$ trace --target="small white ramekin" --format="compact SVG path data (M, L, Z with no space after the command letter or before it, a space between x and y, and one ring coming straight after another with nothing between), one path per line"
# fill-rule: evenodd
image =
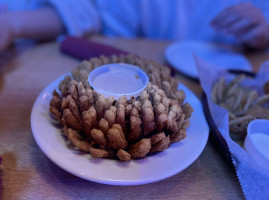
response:
M244 142L244 148L253 159L268 172L269 172L269 126L269 120L260 119L256 119L249 123L247 130L247 135ZM257 134L262 134L262 137L266 139L263 140L257 140ZM267 146L268 147L267 149L263 148ZM263 144L261 144L262 141Z
M109 64L101 66L93 70L89 75L88 79L89 83L91 86L97 93L102 94L106 97L113 96L116 100L122 96L126 96L128 100L132 97L136 98L137 97L141 94L142 90L146 87L149 81L147 74L144 71L137 67L133 65L124 63L112 63L114 64ZM110 91L105 91L101 89L96 87L94 84L94 80L99 76L104 73L108 73L111 71L116 69L123 70L127 70L129 74L130 73L133 73L133 75L138 76L141 80L143 84L142 85L139 89L135 91L131 91L130 93L113 93ZM127 84L123 87L128 87L131 86ZM121 78L120 76L119 79Z

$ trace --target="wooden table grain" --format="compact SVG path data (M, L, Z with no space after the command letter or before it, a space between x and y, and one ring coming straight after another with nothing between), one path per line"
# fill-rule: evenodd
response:
M21 43L0 54L0 154L3 160L0 172L2 182L1 199L18 199L243 199L244 197L235 173L213 146L212 141L208 143L200 156L190 167L170 178L151 184L125 187L104 185L84 180L68 173L51 162L42 152L37 145L32 135L30 124L30 117L33 104L39 93L51 82L76 67L80 61L62 54L59 50L59 43L54 42L31 45ZM165 64L164 49L173 41L162 41L142 39L115 39L97 36L90 38L94 41L105 43ZM176 73L176 78L192 90L197 96L201 96L201 88L198 83ZM269 58L268 53L260 52L247 55L254 67L256 72L261 62Z

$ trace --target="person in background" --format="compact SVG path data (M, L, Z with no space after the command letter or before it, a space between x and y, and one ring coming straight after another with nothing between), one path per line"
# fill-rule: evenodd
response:
M64 1L56 0L0 0L0 51L8 47L15 38L28 38L42 40L53 39L65 34L82 37L91 34L102 34L115 37L147 37L157 39L171 39L182 40L186 39L233 43L243 44L256 49L263 49L269 47L269 3L265 0L253 0L249 2L241 0L228 0L224 1L202 0L187 0L183 1L177 0L116 0L112 1L102 0L68 0Z

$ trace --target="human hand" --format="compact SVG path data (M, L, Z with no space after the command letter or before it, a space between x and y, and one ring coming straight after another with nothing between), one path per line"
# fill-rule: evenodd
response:
M218 31L222 32L226 34L232 34L236 39L239 43L245 44L253 48L261 49L269 47L269 28L263 15L260 9L254 6L250 3L242 3L237 5L228 7L212 20L211 25Z
M9 18L6 14L0 14L0 52L6 49L11 43L14 37L14 31L13 22L12 24Z

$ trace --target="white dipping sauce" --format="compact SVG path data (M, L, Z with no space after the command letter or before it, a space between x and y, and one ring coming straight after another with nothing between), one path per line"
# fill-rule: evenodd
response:
M269 135L264 133L252 133L251 135L251 139L253 143L259 152L268 160L269 160Z
M108 92L112 94L126 94L138 91L139 90L143 87L143 83L141 79L137 74L137 73L132 70L121 68L116 68L108 71L97 76L93 81L93 85L98 89L101 91Z

